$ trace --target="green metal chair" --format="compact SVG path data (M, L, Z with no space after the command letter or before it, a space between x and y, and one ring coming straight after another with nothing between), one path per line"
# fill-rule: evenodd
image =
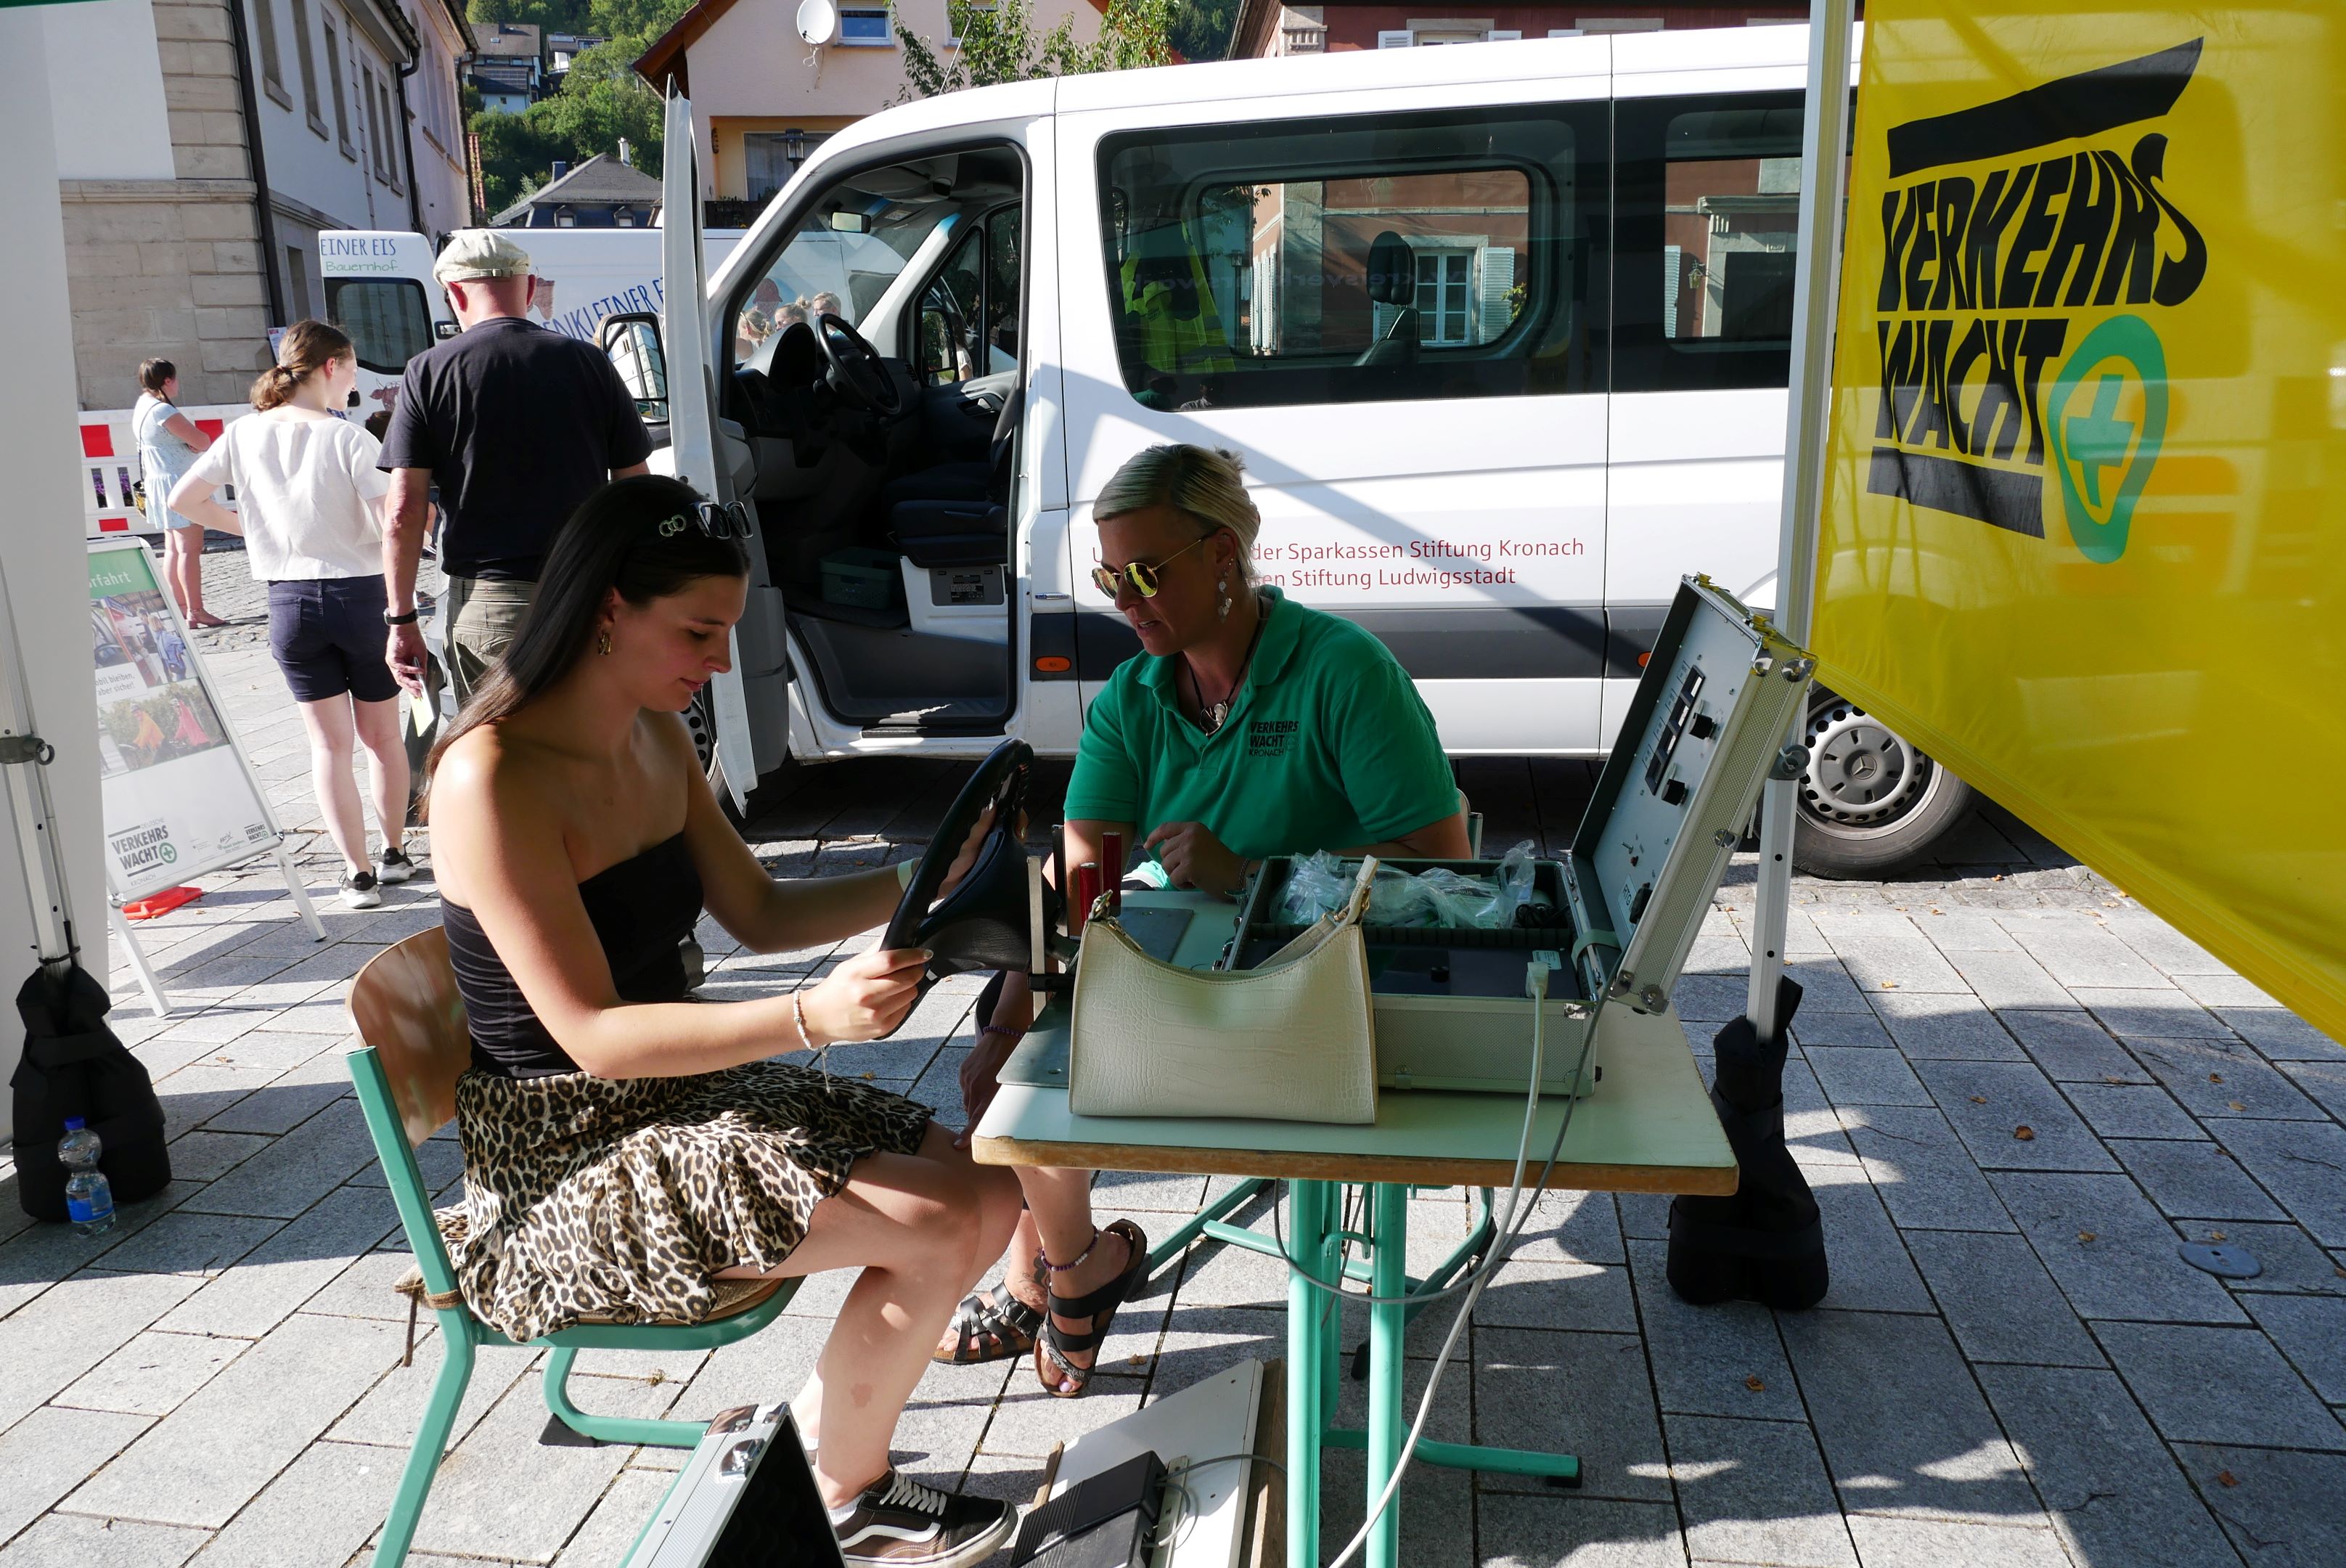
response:
M455 1081L469 1061L469 1038L443 931L435 928L403 940L381 952L361 971L348 1003L362 1044L347 1055L356 1091L421 1278L407 1288L412 1301L436 1313L444 1357L373 1558L374 1568L399 1568L406 1555L481 1348L515 1343L478 1320L464 1305L413 1149L454 1117ZM581 1349L688 1350L716 1348L745 1338L771 1324L796 1291L797 1280L722 1281L716 1314L698 1323L637 1325L589 1322L526 1342L547 1349L543 1394L552 1415L546 1441L691 1448L706 1431L704 1422L596 1416L579 1410L570 1398L566 1381Z

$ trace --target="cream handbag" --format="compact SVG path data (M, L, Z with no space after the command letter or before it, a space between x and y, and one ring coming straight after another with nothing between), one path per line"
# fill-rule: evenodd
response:
M1362 1125L1375 1122L1377 1106L1373 1034L1365 943L1360 927L1378 862L1369 857L1344 908L1321 918L1258 968L1234 972L1196 971L1162 962L1145 952L1111 916L1096 915L1084 929L1076 973L1070 1034L1069 1105L1077 1115L1257 1118Z

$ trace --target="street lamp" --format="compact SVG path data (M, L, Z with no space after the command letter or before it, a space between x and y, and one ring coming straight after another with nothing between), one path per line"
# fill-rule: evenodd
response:
M786 157L793 172L802 163L806 154L805 133L801 127L790 127L783 133L783 146Z

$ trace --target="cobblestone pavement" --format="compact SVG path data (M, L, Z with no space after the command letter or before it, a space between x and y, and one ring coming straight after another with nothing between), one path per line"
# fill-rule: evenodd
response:
M1589 1471L1579 1493L1421 1469L1404 1485L1403 1560L1414 1568L1472 1564L2150 1565L2337 1568L2346 1552L2346 1053L2016 823L1989 817L1929 873L1890 884L1800 883L1790 952L1806 993L1787 1079L1788 1128L1825 1212L1834 1288L1814 1312L1687 1308L1665 1286L1663 1200L1558 1195L1484 1299L1431 1435L1578 1451ZM439 1357L429 1335L402 1369L401 1239L342 1066L349 977L381 946L437 920L428 880L362 913L324 906L329 942L310 942L270 873L208 876L202 901L146 928L179 1010L155 1021L117 966L116 1024L159 1081L178 1180L97 1240L28 1224L0 1197L0 1564L337 1565L365 1561ZM1123 1315L1086 1400L1046 1404L1023 1368L933 1369L899 1430L900 1460L926 1481L1028 1494L1050 1445L1281 1343L1283 1290L1275 1263L1210 1247ZM485 1350L411 1561L614 1565L662 1493L671 1452L545 1447L533 1352ZM939 765L875 762L804 771L777 787L749 837L778 872L817 873L900 858L924 840L960 775ZM688 1417L795 1390L846 1280L811 1281L775 1329L716 1354L583 1357L587 1408ZM205 637L225 698L291 829L313 833L298 723L252 624ZM955 1120L972 986L948 982L894 1041L834 1056ZM1525 835L1561 847L1589 783L1578 764L1473 761L1461 769L1496 848ZM1677 1001L1698 1048L1740 1004L1752 891L1747 857L1709 916ZM838 953L776 961L734 951L710 928L711 995L751 997L823 973ZM1101 1206L1161 1234L1206 1198L1205 1179L1105 1177ZM2257 1254L2263 1274L2229 1284L2184 1266L2177 1243L2220 1237ZM1331 1551L1360 1512L1357 1457L1334 1453ZM1423 1195L1412 1221L1430 1247L1465 1227L1458 1195ZM228 586L240 556L209 562L222 613L253 613ZM327 899L334 861L312 844L302 859L313 895ZM426 1145L428 1173L453 1186L457 1160L445 1140ZM1437 1310L1412 1336L1430 1358L1446 1324Z

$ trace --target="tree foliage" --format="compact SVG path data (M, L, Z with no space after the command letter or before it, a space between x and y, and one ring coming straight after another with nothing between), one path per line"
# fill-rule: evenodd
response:
M928 97L964 88L1055 76L1167 65L1176 58L1168 37L1178 0L1111 0L1097 39L1087 43L1075 39L1071 16L1045 34L1036 30L1031 0L1004 0L984 8L962 0L947 0L948 21L958 36L958 46L948 49L912 31L899 13L893 20L908 83L902 98Z
M480 138L481 170L488 210L477 216L483 222L547 182L554 160L578 164L600 152L616 156L622 137L630 144L635 166L657 178L662 169L663 107L659 96L633 72L633 63L682 13L690 0L469 0L468 15L474 23L505 22L537 25L546 31L607 36L609 40L575 56L559 90L518 114L484 111L473 114L468 124Z

